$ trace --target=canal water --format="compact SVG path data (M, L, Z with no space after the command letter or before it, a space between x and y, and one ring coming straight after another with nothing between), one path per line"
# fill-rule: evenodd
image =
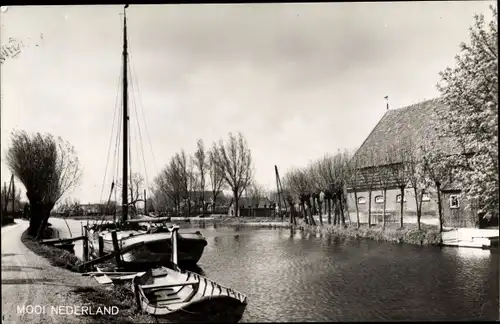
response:
M463 248L434 248L392 244L366 240L343 239L325 235L307 234L299 230L281 229L232 228L208 225L203 228L192 225L189 230L200 230L209 242L198 265L205 275L223 285L231 287L247 295L249 302L241 322L324 321L394 321L413 320L417 321L456 320L497 320L499 316L499 255L497 251ZM80 221L69 221L75 236L80 234ZM55 227L62 228L57 220L51 220ZM81 256L81 246L76 246L75 252Z

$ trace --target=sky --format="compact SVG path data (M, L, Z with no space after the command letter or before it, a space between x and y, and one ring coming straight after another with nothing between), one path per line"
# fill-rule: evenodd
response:
M129 106L132 137L132 171L143 173L148 185L173 155L183 149L188 153L194 153L198 139L202 139L207 147L219 139L227 140L229 132L243 134L252 153L255 180L269 189L275 188L274 164L282 175L291 168L304 166L328 153L358 148L386 111L385 95L392 110L438 96L439 72L453 64L461 41L467 41L474 13L483 13L489 19L491 1L417 2L270 4L235 4L133 5L126 9L131 71L132 75ZM122 66L123 6L34 6L12 7L0 13L0 41L3 46L10 37L22 40L26 46L18 57L6 60L1 67L1 182L9 181L11 174L4 160L10 141L10 132L15 129L30 132L49 132L70 142L76 150L84 172L79 186L67 194L83 203L98 202L108 195L113 171L113 145L109 161L108 154ZM143 154L139 154L139 140L137 123L142 136Z

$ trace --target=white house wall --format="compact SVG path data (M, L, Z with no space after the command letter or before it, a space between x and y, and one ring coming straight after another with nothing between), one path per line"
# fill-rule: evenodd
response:
M400 216L400 203L396 201L396 197L401 193L399 189L389 189L386 193L386 215L386 221L399 222ZM430 201L426 202L422 202L422 222L430 224L438 224L438 212L437 195L433 192L429 193ZM405 223L416 223L416 204L414 191L411 187L405 190L405 202L403 206ZM375 203L375 196L383 196L382 190L372 191L371 201L372 223L376 223L383 220L381 219L384 203ZM357 194L358 199L363 196L367 203L358 205L360 216L360 222L364 223L368 223L369 191L359 191ZM350 192L348 195L348 208L351 221L356 221L356 209L354 193Z

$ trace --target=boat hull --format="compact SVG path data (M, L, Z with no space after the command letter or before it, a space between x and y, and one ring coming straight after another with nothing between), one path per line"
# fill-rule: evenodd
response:
M238 323L241 319L245 310L246 305L232 298L225 296L219 296L190 304L174 312L168 314L154 316L159 322L168 323Z
M235 323L241 320L247 304L246 296L230 288L224 287L211 280L190 271L182 272L164 268L169 274L156 276L147 273L143 276L138 276L133 279L133 289L138 307L144 312L154 316L158 320L162 322L214 323Z
M119 234L119 247L122 249L138 242L144 241L144 244L122 255L122 259L124 263L132 265L141 265L150 264L169 265L172 260L172 241L169 233L157 233L151 234L134 231L124 231ZM178 262L181 264L190 265L195 264L200 260L207 242L201 234L195 233L187 233L185 234L179 234L178 245ZM108 254L114 251L110 233L102 232L89 232L89 251L92 257L98 257L99 245L99 236L103 237L103 253Z

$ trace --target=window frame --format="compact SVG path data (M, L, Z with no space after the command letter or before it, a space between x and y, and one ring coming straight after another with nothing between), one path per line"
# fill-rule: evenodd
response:
M366 197L362 196L361 196L357 198L357 204L360 205L366 204ZM360 202L361 199L363 199L363 202Z
M382 195L378 195L374 197L374 203L377 204L383 204L384 202L384 196ZM377 201L378 198L382 200L381 201Z
M396 203L400 203L401 201L401 194L398 194L396 197ZM405 204L407 201L407 195L405 195L403 201Z
M431 200L431 198L429 194L425 193L424 192L421 198L421 201L424 202L430 202Z
M452 209L460 209L460 196L456 194L451 194L449 198L449 208ZM454 197L455 198L457 202L457 205L455 206L452 205L452 201Z

